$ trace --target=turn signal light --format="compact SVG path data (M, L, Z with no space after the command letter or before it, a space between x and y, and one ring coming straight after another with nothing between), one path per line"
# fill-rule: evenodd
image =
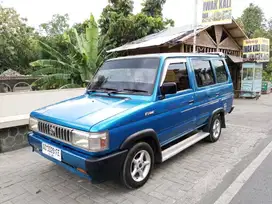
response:
M86 174L88 173L84 170L80 168L78 168L76 169L82 173Z

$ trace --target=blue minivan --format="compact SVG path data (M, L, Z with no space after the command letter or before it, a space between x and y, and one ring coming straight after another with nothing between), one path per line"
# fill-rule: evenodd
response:
M89 179L93 182L100 182L119 177L124 185L129 188L138 188L145 184L151 173L154 163L163 162L185 149L203 139L215 143L221 135L221 128L226 128L225 115L233 111L233 84L224 55L220 53L194 54L176 53L166 53L123 57L107 60L97 72L88 86L85 93L80 96L67 100L33 111L30 116L29 125L31 131L28 135L29 143L37 153L74 173Z

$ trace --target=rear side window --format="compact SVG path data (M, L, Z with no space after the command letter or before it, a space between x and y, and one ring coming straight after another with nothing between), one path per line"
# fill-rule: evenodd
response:
M187 63L181 62L183 63L173 63L169 64L164 82L164 83L169 82L175 82L177 85L177 91L181 91L185 90L190 89L189 80L186 64Z
M202 87L207 86L214 84L215 84L214 74L211 66L210 61L206 60L192 60L192 63L195 74L196 80L198 87Z
M227 81L228 79L228 75L224 64L222 60L213 60L213 63L215 70L217 81L217 83L222 83Z

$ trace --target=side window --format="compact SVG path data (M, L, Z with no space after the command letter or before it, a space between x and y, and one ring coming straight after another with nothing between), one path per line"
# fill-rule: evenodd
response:
M213 71L211 66L210 61L206 60L192 60L192 63L195 74L196 80L198 87L202 87L210 85L215 84L215 80Z
M177 85L177 91L181 91L183 90L190 89L189 80L186 64L187 63L181 62L183 63L173 63L169 64L164 82L164 83L169 82L175 82Z
M228 74L227 74L225 66L222 60L213 60L213 63L215 70L217 81L217 83L222 83L227 81L228 79Z

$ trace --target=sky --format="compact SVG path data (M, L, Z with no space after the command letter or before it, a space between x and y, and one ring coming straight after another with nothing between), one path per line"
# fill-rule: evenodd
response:
M32 26L37 28L42 23L49 22L53 14L62 14L68 13L70 18L70 24L73 25L74 23L83 22L86 18L87 20L92 12L97 20L101 13L103 8L107 5L107 0L0 0L5 7L11 7L15 8L20 15L28 19L28 24ZM175 25L178 26L193 24L194 14L194 0L168 0L164 6L164 12L163 10L164 17L173 19L175 21ZM233 16L237 17L241 15L243 10L251 3L253 3L261 7L265 14L266 18L272 17L271 8L272 5L271 0L232 0L233 10ZM134 13L140 12L142 0L134 0ZM198 0L199 3L198 8L198 21L200 22L201 18L202 0Z

